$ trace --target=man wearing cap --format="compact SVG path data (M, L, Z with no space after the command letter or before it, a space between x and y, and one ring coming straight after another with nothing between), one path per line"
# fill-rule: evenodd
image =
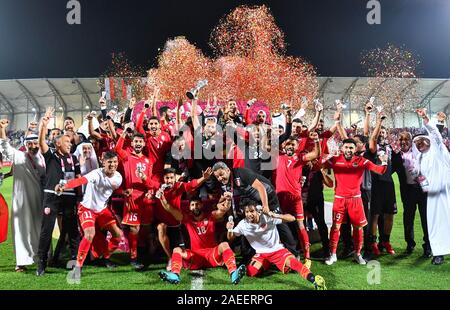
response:
M35 258L38 251L39 235L41 227L42 215L41 207L43 182L45 177L45 161L42 155L39 151L38 136L35 134L29 134L25 139L26 152L22 152L15 149L10 145L6 137L6 128L9 124L9 120L0 120L0 152L10 158L13 163L14 178L13 185L13 199L11 213L11 224L14 248L16 259L16 271L21 272L25 271L27 266L31 265L37 262Z
M425 109L418 109L416 114L423 119L424 126L430 136L417 136L413 141L413 150L418 152L417 171L417 179L423 190L428 193L427 200L427 213L428 235L433 256L432 260L432 264L439 265L444 262L444 255L450 255L450 179L448 176L450 172L450 154L442 141L442 137L435 125L431 125Z

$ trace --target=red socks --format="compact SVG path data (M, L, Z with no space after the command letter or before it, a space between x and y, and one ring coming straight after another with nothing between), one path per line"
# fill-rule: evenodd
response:
M178 274L180 274L182 266L182 257L180 253L173 252L171 259L171 272Z
M134 234L130 232L128 235L129 246L130 250L130 257L131 259L135 259L137 258L137 254L138 236L139 236L138 234Z
M353 231L353 237L355 252L358 256L361 252L361 251L363 244L363 229L361 228L355 228L354 226Z
M86 257L88 255L92 242L87 239L84 237L83 237L79 245L77 259L77 265L78 267L82 267Z
M336 228L332 227L330 233L330 248L331 254L336 254L338 244L340 235L340 228Z
M293 257L290 261L290 268L300 274L304 279L308 280L308 276L311 272L308 268L301 263L301 262L294 258Z
M237 269L236 264L235 256L232 250L228 248L223 252L222 256L224 263L226 266L230 274L236 270Z
M298 232L299 242L300 240L300 245L302 248L304 253L304 257L307 259L311 258L310 257L310 248L309 237L307 232L305 228L299 228L297 232Z

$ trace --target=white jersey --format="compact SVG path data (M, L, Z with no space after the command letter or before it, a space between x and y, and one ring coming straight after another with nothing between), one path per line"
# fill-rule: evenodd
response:
M261 214L259 223L256 224L250 223L245 219L241 220L237 226L233 229L233 233L237 236L242 235L246 237L251 246L255 249L256 253L271 253L279 250L285 247L280 243L279 234L277 230L276 225L281 224L283 220L279 219L275 219L264 214Z
M122 182L122 178L121 174L116 171L112 177L108 177L104 172L102 168L100 168L92 171L84 176L88 181L83 199L81 203L84 207L98 213L105 209L107 206L107 202L114 190L118 189Z

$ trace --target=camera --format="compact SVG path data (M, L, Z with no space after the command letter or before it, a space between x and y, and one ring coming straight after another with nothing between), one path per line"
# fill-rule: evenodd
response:
M146 103L145 102L144 106L147 110L150 106L150 104Z

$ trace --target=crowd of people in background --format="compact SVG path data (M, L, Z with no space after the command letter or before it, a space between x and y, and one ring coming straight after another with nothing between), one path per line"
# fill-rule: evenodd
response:
M342 123L342 103L338 102L334 111L325 111L319 100L314 101L315 117L311 123L305 124L302 111L295 111L287 104L281 104L281 114L273 112L270 122L266 112L260 109L252 119L253 100L249 100L244 111L240 111L235 100L227 101L213 112L200 109L195 98L189 111L183 110L181 99L173 112L166 106L157 108L157 95L138 104L143 106L141 113L134 113L137 103L133 97L120 119L111 114L103 97L99 101L101 114L89 113L86 117L89 135L82 134L70 115L65 118L63 128L48 128L55 111L49 107L39 123L33 121L25 131L8 132L9 120L0 120L0 150L4 160L12 161L12 172L5 177L14 176L11 223L17 272L24 272L31 264L37 264L36 275L43 276L48 265L61 266L62 253L67 248L69 259L77 262L74 266L80 273L85 263L99 263L112 269L115 265L109 258L119 246L127 249L133 269L143 271L157 256L166 258L167 268L159 273L162 280L179 284L181 268L194 269L211 268L225 265L233 284L238 284L244 275L257 276L273 264L284 273L293 270L317 289L326 289L324 278L312 273L308 218L314 218L322 244L321 256L327 266L336 263L339 258L353 257L356 263L362 265L386 251L390 256L399 252L391 245L391 234L398 205L392 175L398 174L403 214L405 253L412 254L416 247L414 220L418 208L421 220L423 257L431 259L433 264L443 264L445 255L450 254L450 183L445 176L450 170L448 130L444 128L445 114L437 113L437 126L430 123L425 109L416 110L424 124L423 128L385 128L386 115L375 111L372 99L366 102L363 126L344 129ZM332 225L328 229L325 219L324 187L335 188ZM60 236L54 251L51 245L55 221L59 224ZM323 120L323 112L333 113L333 125L327 129ZM342 241L342 255L337 255L338 243ZM20 139L23 144L19 151L17 143Z

